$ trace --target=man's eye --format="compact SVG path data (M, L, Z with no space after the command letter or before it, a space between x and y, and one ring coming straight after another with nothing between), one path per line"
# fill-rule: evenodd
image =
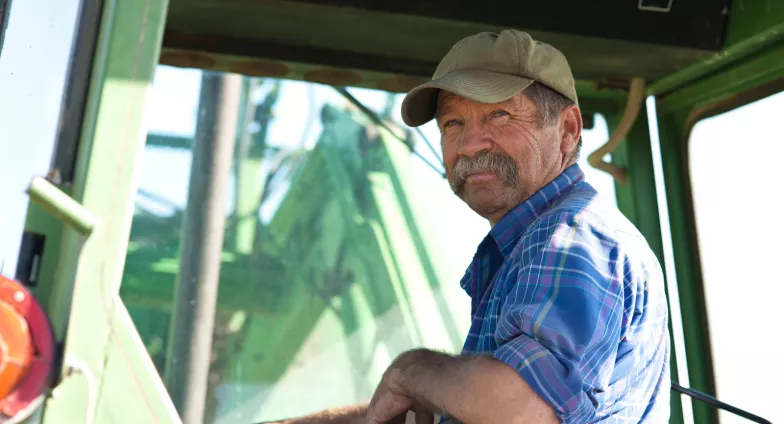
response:
M503 116L508 116L509 114L509 113L503 110L496 110L490 115L494 117Z
M459 125L461 121L454 119L450 120L449 120L444 123L444 128L447 128L455 125Z

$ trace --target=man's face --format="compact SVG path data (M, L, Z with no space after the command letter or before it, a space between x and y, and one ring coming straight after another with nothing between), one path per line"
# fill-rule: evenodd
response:
M441 134L442 151L448 179L453 191L476 212L494 224L510 210L524 201L557 176L568 166L567 159L575 144L567 140L563 116L558 124L543 128L540 123L540 117L537 105L527 96L521 93L504 102L495 104L482 104L443 91L439 94L436 118Z

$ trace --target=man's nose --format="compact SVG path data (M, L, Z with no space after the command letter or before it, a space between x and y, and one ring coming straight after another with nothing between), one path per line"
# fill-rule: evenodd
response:
M458 155L472 157L482 151L490 151L492 147L492 139L489 132L482 123L476 122L466 122L458 151Z

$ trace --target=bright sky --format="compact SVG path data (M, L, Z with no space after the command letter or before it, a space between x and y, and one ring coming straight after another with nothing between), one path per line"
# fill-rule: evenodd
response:
M3 205L0 212L0 272L13 277L27 208L26 189L33 175L45 175L48 170L65 76L78 0L25 0L11 2L11 15L0 57L0 157L6 160L0 172L3 182L0 186L0 197Z
M773 331L782 320L777 301L783 297L784 276L773 266L784 254L780 241L784 235L775 218L782 195L778 183L778 162L784 155L782 134L775 126L784 107L784 93L696 125L690 146L694 188L706 288L720 398L775 422L784 420L781 409L777 407L776 382L784 380L784 370L769 365L784 355L784 349ZM0 61L0 157L5 158L0 189L0 273L13 276L27 206L26 187L33 175L44 175L48 169L78 0L28 0L12 2L10 23ZM148 108L149 131L192 135L198 94L199 71L161 67L157 73ZM444 216L440 232L446 246L450 246L465 263L488 227L448 191L448 185L414 157L417 182L440 201L446 202L454 213ZM343 103L343 99L330 88L291 81L285 83L268 139L271 144L289 146L299 141L307 124L302 101L312 91L315 108L326 102ZM161 149L147 149L143 157L140 188L162 196L177 205L184 205L190 164L189 154ZM583 159L606 140L607 131L604 119L596 119L596 130L586 131L582 168L601 193L613 195L610 177L590 168ZM374 110L380 110L385 99L382 93L366 90L352 90L357 98ZM438 150L438 133L432 123L422 129ZM321 132L317 118L307 132L311 140ZM420 142L417 150L435 161ZM144 204L165 213L166 208L148 202ZM469 228L464 232L454 232L452 228Z

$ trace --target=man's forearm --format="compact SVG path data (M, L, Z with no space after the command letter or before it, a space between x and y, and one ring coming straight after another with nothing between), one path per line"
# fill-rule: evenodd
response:
M482 423L542 423L557 422L552 407L544 402L518 374L514 369L490 356L477 356L471 357L453 356L423 349L412 351L400 358L399 367L402 383L406 392L416 402L439 414L455 418L465 424Z
M276 422L269 424L366 424L367 418L368 403L365 403L346 407L329 409L313 414L297 418L294 418Z

